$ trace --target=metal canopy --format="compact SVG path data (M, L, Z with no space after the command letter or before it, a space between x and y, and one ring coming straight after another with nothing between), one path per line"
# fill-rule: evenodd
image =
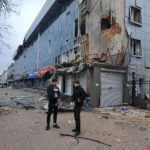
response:
M64 0L47 0L40 12L36 18L26 34L24 38L26 42L29 42L30 41L30 37L31 39L35 34L35 33L39 32L40 29L43 24L51 17L48 16L52 16L55 12L56 13L59 8L60 7L62 2L64 2Z

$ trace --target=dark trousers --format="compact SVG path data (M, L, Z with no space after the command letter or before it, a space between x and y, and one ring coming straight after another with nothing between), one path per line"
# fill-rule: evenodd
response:
M51 113L52 114L54 112L53 118L53 122L56 123L57 123L57 119L58 107L54 107L50 106L48 107L47 120L47 126L51 125L50 124Z
M80 125L81 127L80 122L80 116L81 110L81 106L75 106L74 109L74 115L76 126L76 131L79 132L80 132L80 127L81 129Z

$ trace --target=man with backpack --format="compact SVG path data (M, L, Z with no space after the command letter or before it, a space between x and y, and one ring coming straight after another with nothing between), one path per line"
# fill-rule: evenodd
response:
M81 125L80 124L80 115L82 106L87 94L86 93L80 84L80 83L79 81L75 81L74 84L73 90L73 94L72 98L74 109L74 115L76 126L77 127L73 130L71 131L75 132L75 136L79 136L80 134Z

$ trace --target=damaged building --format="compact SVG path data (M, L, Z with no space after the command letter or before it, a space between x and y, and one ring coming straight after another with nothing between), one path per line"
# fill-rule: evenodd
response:
M148 29L150 22L149 8L150 1L146 0L143 1L139 0L61 0L47 0L45 4L26 34L22 45L20 45L15 53L13 58L15 61L15 83L20 86L36 88L45 88L49 84L48 80L57 77L60 89L63 94L69 97L72 95L74 80L79 80L84 89L91 95L92 103L92 107L104 107L108 106L119 105L124 102L127 103L131 103L135 97L145 98L145 94L149 100L150 87L142 86L140 81L145 81L146 76L150 76L150 70L149 55L150 48L148 47L150 31Z

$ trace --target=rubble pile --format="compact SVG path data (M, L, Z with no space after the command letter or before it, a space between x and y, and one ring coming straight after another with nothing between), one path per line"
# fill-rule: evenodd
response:
M28 96L15 96L17 97L6 98L0 99L0 105L3 107L1 108L6 107L10 106L8 107L23 109L21 108L30 109L44 109L48 102L47 102L46 98L40 98L42 97L37 98Z
M115 125L124 129L129 128L133 129L138 129L140 131L148 131L146 130L150 127L148 122L150 122L150 111L148 110L138 109L134 107L130 106L119 106L115 107L99 108L95 109L96 113L96 118L99 119L110 119L114 120L114 123Z
M14 109L23 109L27 110L32 109L41 109L45 111L49 110L48 109L48 103L46 91L44 90L26 89L20 89L21 91L17 93L16 90L12 93L9 93L9 90L1 95L0 100L0 114L8 112L6 113L8 113ZM59 111L64 112L68 112L73 111L73 106L72 108L69 102L62 101L59 107Z

